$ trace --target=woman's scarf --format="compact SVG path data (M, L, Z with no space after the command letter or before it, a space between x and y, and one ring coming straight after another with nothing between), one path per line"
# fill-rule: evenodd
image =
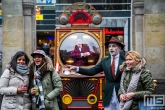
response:
M124 79L127 73L124 71L122 74L121 78L120 87L121 90L123 94L125 94L131 92L135 92L136 91L140 76L142 71L138 72L139 73L134 72L132 75L132 76L131 80L127 89L127 91L125 91L123 84ZM121 110L129 110L132 104L133 100L134 99L131 99L125 102L120 101L119 108ZM129 71L131 70L126 69Z
M35 78L34 76L34 80L33 84L34 82L34 87L38 87L39 96L38 94L38 96L34 96L32 99L34 103L35 102L36 103L36 107L40 109L41 109L45 108L44 101L44 93L41 81L42 80L42 76L39 68L36 72L36 66L34 66L34 74Z
M17 72L22 75L27 74L25 73L29 72L29 67L27 65L23 65L17 64L16 69Z

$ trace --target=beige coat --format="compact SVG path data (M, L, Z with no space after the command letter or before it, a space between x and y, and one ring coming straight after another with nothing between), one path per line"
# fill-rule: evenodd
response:
M30 97L25 96L22 92L22 94L18 94L17 92L17 88L20 87L21 87L22 84L27 84L28 87L29 83L29 78L28 73L22 76L20 74L16 73L14 75L13 70L6 69L2 75L0 79L0 94L3 95L3 98L1 106L1 110L30 110L31 106L31 102L29 98Z

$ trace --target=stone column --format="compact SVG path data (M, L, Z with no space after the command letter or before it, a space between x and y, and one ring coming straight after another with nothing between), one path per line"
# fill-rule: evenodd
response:
M145 57L147 60L147 67L151 72L154 79L165 79L165 0L157 0L159 1L153 0L145 0L145 8L144 25L144 37L145 35L144 44L145 48L144 53L145 51Z
M134 45L134 49L142 56L144 55L144 48L143 41L144 43L143 38L143 23L144 7L144 2L134 2L133 5L133 21L134 19L133 23L134 21L133 26L133 34L134 36L132 40L133 40Z
M36 44L34 37L35 39L35 33L34 35L35 31L35 27L36 27L34 20L35 22L35 12L34 14L35 9L35 5L33 0L23 0L23 25L24 41L24 51L29 55L27 56L31 57L30 55L34 50L35 42Z
M3 15L2 22L2 49L3 55L2 72L5 68L6 64L10 62L13 55L18 51L25 51L28 55L30 58L30 55L34 49L33 49L36 43L33 39L35 39L35 17L35 0L2 0L2 11L3 9L2 17Z
M10 62L12 57L17 51L24 50L24 46L23 31L23 25L22 6L22 0L2 0L2 11L3 9L2 17L3 15L2 22L2 48L3 56L2 71L4 70L7 63L9 63L9 60Z

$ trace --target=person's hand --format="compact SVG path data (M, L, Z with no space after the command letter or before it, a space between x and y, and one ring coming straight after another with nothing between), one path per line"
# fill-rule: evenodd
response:
M87 53L83 53L83 56L86 57L87 55Z
M121 94L120 97L120 101L125 102L126 100L126 94Z
M17 89L17 93L26 93L27 91L27 87L23 87L22 89L22 87L18 87Z
M36 89L34 88L33 87L30 91L31 94L35 94L36 93Z
M127 101L131 99L135 96L135 93L133 92L128 93L126 95L126 99Z
M77 68L77 66L68 65L64 65L64 67L69 69L69 71L74 70L74 72Z

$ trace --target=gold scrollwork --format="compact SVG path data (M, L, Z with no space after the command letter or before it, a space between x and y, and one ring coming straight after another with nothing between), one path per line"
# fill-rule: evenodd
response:
M99 38L100 38L98 34L95 32L93 32L95 35L96 36Z
M59 42L57 42L57 46L59 46Z
M71 79L68 78L63 78L60 80L66 80L64 81L69 80Z
M75 32L75 30L71 30L71 32Z
M66 32L62 34L61 33L60 40L66 33Z
M101 47L102 46L102 42L100 42Z
M88 32L88 30L84 30L84 32Z
M91 78L88 80L94 80L92 81L97 80L99 80L95 78Z

